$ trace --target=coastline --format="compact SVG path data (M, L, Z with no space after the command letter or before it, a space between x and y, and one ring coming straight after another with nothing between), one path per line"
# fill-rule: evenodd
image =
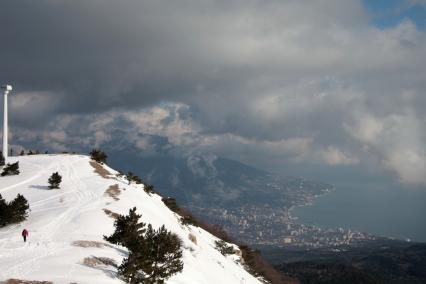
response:
M342 228L350 230L354 232L361 232L380 239L417 243L426 243L425 232L415 229L419 226L414 225L404 227L404 224L416 219L411 215L406 215L398 213L392 217L398 221L394 226L389 226L387 220L382 217L387 216L383 212L387 212L385 207L382 212L371 206L376 204L381 205L386 204L390 206L386 201L390 201L396 205L396 199L380 199L382 194L373 194L373 199L368 199L367 210L362 207L358 207L361 213L357 218L348 219L345 223L345 217L349 212L344 212L339 216L340 209L348 208L343 204L349 200L350 206L350 213L352 213L356 207L364 205L359 201L365 201L369 193L370 189L365 189L359 192L352 190L350 194L346 194L344 188L334 187L329 191L317 196L305 204L292 206L289 210L289 216L292 222L308 226L315 226L325 230L329 229L334 230ZM319 213L313 216L310 210L305 218L294 210L301 207L311 207L317 204L317 198L326 196L329 193L336 193L338 188L340 192L339 195L332 198L331 203L334 204L340 200L341 202L335 206L330 205L332 213L328 212L323 216ZM327 210L323 205L328 202L323 202L316 211ZM400 204L413 204L404 199ZM423 200L423 193L418 200ZM404 206L403 210L410 210ZM324 217L324 222L318 222L323 219ZM351 197L355 197L354 201ZM412 202L410 198L408 201Z
M334 186L330 189L326 189L324 193L320 194L317 194L313 195L312 199L307 202L308 203L297 205L292 205L288 210L288 215L290 220L295 221L299 220L299 217L294 215L292 211L297 208L304 207L309 207L314 205L315 200L319 198L319 197L323 197L336 191L337 190L335 186ZM314 224L314 225L318 226L315 224Z

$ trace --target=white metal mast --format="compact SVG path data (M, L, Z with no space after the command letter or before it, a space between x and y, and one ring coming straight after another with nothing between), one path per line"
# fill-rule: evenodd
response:
M7 158L8 154L8 95L11 90L12 92L12 86L10 85L4 85L0 87L4 92L4 109L3 128L3 155L5 159Z

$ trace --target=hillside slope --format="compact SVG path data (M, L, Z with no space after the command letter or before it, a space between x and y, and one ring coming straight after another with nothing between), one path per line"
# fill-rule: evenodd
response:
M143 222L150 223L155 227L164 225L182 239L184 267L183 272L173 276L166 283L261 283L244 269L236 255L225 257L214 248L215 237L200 228L181 225L177 216L162 203L160 196L146 194L141 185L128 185L126 180L117 177L115 171L105 166L96 172L93 164L87 156L69 155L37 155L10 158L9 162L19 161L21 174L17 176L0 177L0 193L7 200L12 200L19 192L29 200L31 211L27 220L22 223L5 227L0 229L0 282L12 278L29 280L48 281L55 283L123 283L116 275L114 263L119 265L127 253L123 248L106 243L102 237L113 232L113 219L110 213L127 214L130 207L136 206ZM62 175L61 189L48 190L47 181L52 172L57 171ZM24 227L30 232L27 243L23 242L21 234ZM196 243L189 240L189 234L196 236Z
M250 245L269 244L282 245L283 237L299 230L299 224L294 224L290 218L290 208L311 203L315 197L330 191L334 186L319 182L311 181L301 178L275 174L258 169L233 160L213 155L192 154L176 157L166 153L154 155L147 155L135 150L129 145L128 149L119 151L107 148L108 155L112 165L118 169L125 171L133 171L144 180L157 186L162 194L174 197L181 206L191 211L194 215L211 224L217 224L224 228L233 238ZM302 243L305 236L298 236L297 242Z

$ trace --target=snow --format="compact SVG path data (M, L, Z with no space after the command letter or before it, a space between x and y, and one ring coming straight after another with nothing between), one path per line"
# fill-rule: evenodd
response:
M22 223L0 228L0 282L12 278L27 280L50 281L54 283L124 283L116 276L116 268L103 264L91 266L84 263L84 258L103 257L113 259L118 266L127 253L125 248L109 244L103 240L103 235L110 235L113 230L113 219L105 213L104 209L121 214L127 214L130 208L136 206L138 214L142 214L141 221L152 224L155 228L164 225L182 239L184 267L183 271L171 277L166 283L215 283L262 283L244 270L237 255L224 256L215 249L214 243L217 238L198 227L181 225L178 216L165 206L158 195L145 193L142 185L128 185L126 180L116 176L117 172L106 166L111 175L105 178L95 172L88 156L76 155L35 155L8 158L9 164L19 160L21 175L0 177L0 194L7 200L12 200L19 193L23 194L30 204L30 211L28 219ZM62 176L61 189L48 190L47 181L50 175L57 170ZM116 200L104 193L111 185L118 185L120 192ZM22 241L21 232L25 228L30 232L26 244ZM75 242L86 242L99 245L89 247L76 245ZM196 236L196 244L189 240L189 234Z

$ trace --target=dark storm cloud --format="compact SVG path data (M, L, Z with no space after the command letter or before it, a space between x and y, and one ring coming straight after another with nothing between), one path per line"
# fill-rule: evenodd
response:
M1 76L14 84L22 91L32 90L53 91L65 101L60 106L63 110L71 112L82 111L96 111L118 105L143 104L171 96L172 88L178 94L186 84L177 84L175 79L163 81L167 76L167 70L159 66L167 61L173 64L168 58L162 58L152 53L161 45L156 41L161 40L156 34L162 28L154 29L144 14L141 5L134 4L124 9L115 1L7 1L1 3L1 11L8 11L0 21L2 44L1 60L3 64ZM157 68L166 72L159 74ZM157 60L164 60L153 64Z
M405 182L426 183L425 121L426 36L411 21L405 20L393 27L379 29L369 25L370 16L360 1L344 0L311 1L211 0L156 1L106 0L77 1L0 1L0 23L0 78L16 87L11 103L17 133L29 140L35 137L30 126L37 122L46 129L40 130L43 141L54 140L57 150L65 147L70 136L79 143L93 132L91 143L103 143L115 135L107 127L120 128L112 123L116 119L122 119L130 140L137 141L132 133L136 132L166 137L171 144L198 150L211 151L265 165L271 160L286 160L297 163L313 161L333 166L364 163L388 170ZM154 142L143 138L138 146L145 149ZM84 131L69 131L82 125L91 125Z
M265 59L249 56L245 44L256 44L256 37L279 31L280 11L286 8L273 1L266 5L260 1L98 1L1 1L1 11L7 11L0 20L2 45L0 77L17 86L19 91L52 91L65 102L59 105L65 111L97 111L117 106L140 106L164 100L183 100L189 96L197 96L200 92L209 95L233 96L236 92L242 92L241 83L260 74L275 73L273 59L266 54ZM288 75L290 70L279 68L282 75ZM267 19L269 12L279 23ZM259 15L254 14L258 9Z
M1 60L2 64L1 77L19 87L18 91L29 91L38 90L55 92L65 101L59 106L65 111L73 112L80 111L91 112L118 106L137 106L180 97L194 92L195 84L202 76L200 67L193 64L194 60L203 65L203 61L191 47L197 39L191 40L195 35L176 24L172 5L159 5L154 2L127 1L123 2L110 1L5 1L0 4L1 11L8 11L0 21L2 44Z

